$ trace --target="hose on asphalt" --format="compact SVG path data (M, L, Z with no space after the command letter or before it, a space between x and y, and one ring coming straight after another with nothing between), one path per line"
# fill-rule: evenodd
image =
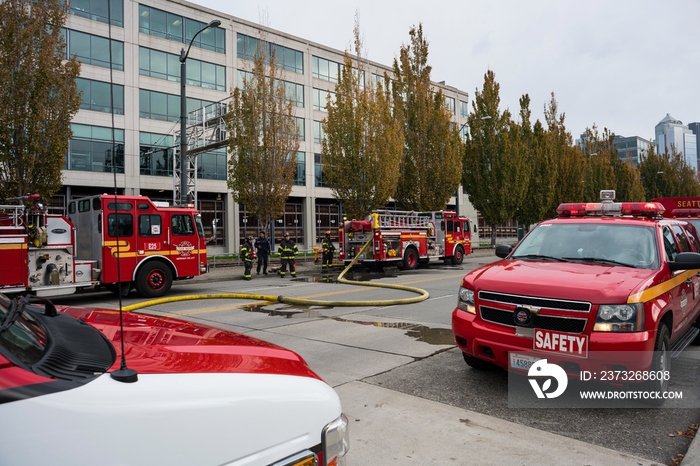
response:
M429 293L422 289L403 285L378 283L374 282L348 280L343 277L350 270L372 241L371 237L336 279L338 283L360 286L392 289L405 291L418 294L420 296L387 300L356 300L350 301L305 299L281 296L244 293L227 293L187 295L150 300L123 307L123 311L131 311L157 305L181 301L207 299L250 299L274 303L280 303L300 305L334 307L392 306L391 305L411 304L423 301L429 298Z

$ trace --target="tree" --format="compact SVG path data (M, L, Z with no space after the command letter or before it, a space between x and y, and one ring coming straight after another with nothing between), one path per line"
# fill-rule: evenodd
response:
M528 226L550 217L550 209L554 195L555 184L557 178L554 173L554 156L548 149L546 141L546 133L542 124L538 119L532 127L530 120L531 112L529 108L530 97L526 94L520 98L521 111L520 109L521 127L523 135L523 156L527 156L531 165L531 175L524 201L518 209L515 216L519 223Z
M553 155L555 167L554 174L556 178L555 190L550 207L550 218L556 215L556 209L559 204L567 202L579 202L583 199L584 191L584 180L586 169L586 160L579 149L574 147L572 135L565 128L565 114L560 114L554 93L551 93L551 99L544 107L545 120L547 124L547 150Z
M328 114L323 123L324 138L323 143L324 179L333 192L334 197L342 202L344 211L351 218L363 218L375 209L384 207L395 193L400 171L404 143L401 122L392 116L389 97L380 82L376 89L371 86L363 86L360 80L364 78L364 66L361 58L362 48L358 20L356 16L354 29L355 69L350 55L346 50L344 63L335 92L335 100L328 102L326 107Z
M405 138L405 156L403 161L395 199L401 208L413 210L439 210L444 209L448 201L459 185L462 169L460 152L461 144L457 130L453 126L450 112L445 106L445 100L442 91L433 87L430 80L431 67L427 65L428 51L428 41L423 37L422 25L410 29L410 44L401 46L399 60L394 59L392 92L394 103L395 117L402 119Z
M655 146L651 145L648 152L640 163L639 169L641 182L643 186L646 200L650 200L659 197L687 197L700 196L700 188L694 169L687 164L683 158L682 154L678 152L674 145L671 146L671 153L667 151L661 154L656 153Z
M266 43L261 37L258 41L258 49L254 58L251 78L244 80L242 87L233 91L227 121L229 133L229 151L231 155L228 165L228 185L235 201L246 206L249 212L258 217L263 226L263 230L267 231L272 220L282 215L294 181L297 164L298 134L291 99L287 98L280 71L277 65L274 49L267 60Z
M471 137L466 141L463 164L463 185L473 205L482 215L486 224L492 227L491 236L491 245L495 247L496 235L496 227L513 218L516 212L521 206L528 187L531 170L529 158L523 155L523 128L512 121L510 111L499 112L500 98L499 94L500 86L496 81L494 72L490 70L485 74L482 92L476 91L475 98L472 103L473 111L468 118Z
M65 62L65 41L60 32L67 14L67 3L60 0L6 0L0 3L0 104L0 199L37 193L47 200L62 187L62 172L71 136L70 122L79 109L81 100L75 79L80 75L80 63L73 57Z
M631 201L644 201L644 191L640 179L638 170L631 162L620 159L618 151L614 143L615 135L606 128L601 136L596 125L591 127L586 129L586 142L583 151L584 157L588 157L583 201L596 202L600 200L600 191L614 189L618 200Z

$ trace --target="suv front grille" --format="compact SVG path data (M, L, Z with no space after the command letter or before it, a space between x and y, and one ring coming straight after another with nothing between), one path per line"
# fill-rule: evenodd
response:
M592 305L588 302L573 301L554 299L533 297L491 292L485 291L479 291L479 299L495 302L520 306L526 305L541 308L569 311L590 312Z
M534 316L534 327L537 328L550 330L569 333L581 333L584 331L587 321L586 319L574 318L568 318L553 316L544 316L539 314ZM481 318L486 321L508 326L515 327L513 316L513 311L502 310L480 305Z

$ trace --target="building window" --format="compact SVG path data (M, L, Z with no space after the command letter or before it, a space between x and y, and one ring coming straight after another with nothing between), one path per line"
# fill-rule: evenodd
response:
M143 5L139 5L139 31L142 33L189 45L196 33L206 27L207 23L194 20ZM204 29L192 42L192 46L220 53L226 53L225 42L225 30L219 27Z
M165 80L176 82L180 82L180 63L177 55L141 47L139 50L139 74ZM187 85L189 85L222 91L226 91L225 74L225 67L193 59L188 59L186 68L187 78Z
M306 173L305 152L301 151L296 152L297 164L295 176L294 185L301 186L305 186L306 184L305 179L306 181Z
M336 93L329 91L313 88L313 98L314 100L313 105L313 109L325 112L328 99L330 98L330 102L333 103L335 100Z
M220 199L216 200L204 200L198 199L198 209L201 215L205 234L209 246L224 246L226 241L225 218L224 202Z
M380 84L381 82L382 87L385 92L389 90L389 82L385 77L384 75L380 75L372 73L371 77L372 83L373 88L376 90L379 82Z
M225 147L202 153L197 156L197 176L199 179L218 180L226 181L227 177L227 155Z
M105 82L92 80L81 78L76 78L76 84L79 91L82 91L81 102L80 109L110 113L114 108L114 114L124 115L124 88L122 85L112 84L110 94L110 84Z
M324 182L323 171L322 154L316 153L314 156L314 164L315 186L318 187L327 187L326 183Z
M333 61L314 56L312 58L313 67L312 76L315 78L335 83L337 84L340 76L341 64Z
M469 116L469 108L468 103L464 101L460 101L460 117L463 118L468 118Z
M315 208L316 214L317 235L316 242L319 243L325 234L325 232L330 230L331 234L331 241L338 241L338 230L340 221L339 210L339 206L336 204L322 204L317 201Z
M108 24L111 18L111 25L123 27L123 0L71 0L69 3L69 14Z
M139 91L139 117L144 118L151 119L174 122L180 121L180 96L141 89Z
M445 106L453 115L456 114L456 104L455 99L451 97L445 96Z
M71 124L73 136L69 144L69 153L66 161L68 170L75 170L99 172L112 172L114 168L117 173L124 173L124 130L78 124Z
M303 61L303 53L290 48L267 42L264 46L264 51L268 58L274 53L278 67L285 70L301 74L304 74ZM239 33L237 35L237 53L239 58L253 61L258 50L258 39Z
M323 129L323 123L319 121L313 121L313 131L314 143L321 144L322 144L325 137Z
M305 119L302 117L295 117L294 116L298 135L298 140L301 141L305 141Z
M285 95L287 99L291 100L293 105L297 107L304 108L304 85L286 81L281 81L285 87ZM245 82L250 82L253 78L253 73L239 69L238 74L238 88L242 90Z
M139 89L139 113L141 118L160 120L165 121L176 122L180 122L180 96L142 89ZM213 104L213 102L187 97L187 112L189 117L190 112L201 109Z
M110 67L110 39L67 29L63 29L64 35L66 42L66 53L65 58L69 59L75 56L81 63L108 68ZM122 41L111 40L111 47L112 69L124 71L124 45Z
M172 135L167 135L143 132L139 132L140 150L140 175L165 176L173 176L173 155L174 139Z

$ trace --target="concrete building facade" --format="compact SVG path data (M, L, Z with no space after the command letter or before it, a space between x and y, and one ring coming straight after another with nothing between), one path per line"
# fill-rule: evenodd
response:
M81 109L72 122L73 136L63 173L64 187L51 203L54 210L63 209L70 199L103 192L117 193L146 195L157 201L172 201L174 194L173 167L176 162L180 116L180 52L188 47L194 34L215 18L221 21L220 26L203 30L193 41L187 60L186 94L189 123L201 123L209 118L252 68L252 58L262 31L269 47L275 50L288 96L293 100L299 133L296 180L283 215L275 221L273 235L278 241L286 230L303 250L311 250L326 230L336 231L342 216L342 208L323 181L321 145L326 96L333 94L344 52L181 0L72 0L65 28L67 56L77 55L82 64L78 85L83 92ZM225 146L196 154L196 180L197 206L202 213L207 235L212 237L210 252L235 253L244 235L258 235L258 222L244 208L233 201L226 184L228 158ZM444 93L455 123L460 128L466 121L467 93L441 83L435 83ZM460 187L447 206L475 220L478 216ZM365 85L372 85L390 66L369 61L365 73ZM225 133L217 132L214 139L225 140ZM197 138L191 135L190 144L197 144ZM198 111L202 120L196 121Z

